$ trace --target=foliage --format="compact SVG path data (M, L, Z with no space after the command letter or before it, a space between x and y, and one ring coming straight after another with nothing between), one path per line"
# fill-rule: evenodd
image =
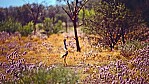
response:
M19 32L20 32L22 36L27 36L32 33L33 29L33 22L29 22L28 24L24 26L19 28Z
M147 43L140 42L136 40L132 40L134 41L128 41L123 45L121 46L120 50L120 54L124 56L124 57L128 57L133 55L136 54L137 56L137 52L136 51L143 48L149 44Z
M30 71L25 71L23 72L23 76L21 77L20 75L20 80L16 81L19 82L21 82L27 84L25 83L29 84L32 83L39 84L43 84L48 83L48 71L45 70L47 69L44 69L40 67L40 68Z
M104 42L108 45L111 49L115 47L114 46L118 41L120 38L121 36L122 38L122 42L125 43L124 36L125 38L125 34L129 34L127 33L133 30L133 26L137 24L138 23L140 19L135 18L130 11L126 8L124 4L121 3L116 0L108 1L107 2L103 0L99 0L101 1L94 3L93 7L95 12L95 14L91 19L90 17L87 21L87 25L86 30L90 31L89 33L93 34L97 34L103 37Z
M53 33L55 33L55 34L62 30L62 22L63 21L59 20L58 21L55 25L53 29Z
M78 78L72 70L62 67L58 67L54 68L49 72L50 76L51 80L50 78L51 83L55 84L60 83L61 84L62 83L67 84L65 83L75 84L77 82Z
M11 19L9 19L5 21L0 22L0 29L1 33L3 31L5 31L9 33L15 33L20 27L21 29L21 24L19 22L15 22L14 20L10 18Z
M52 34L53 28L52 20L49 18L45 18L45 20L43 22L43 29L45 30L47 34Z
M61 20L63 21L67 19L64 19L58 18L55 16L59 15L60 15L60 16L64 14L64 12L61 8L61 6L51 6L53 5L49 6L44 5L46 4L40 3L31 3L33 4L26 3L28 4L24 4L23 6L15 7L11 7L13 6L6 8L1 8L0 6L0 21L3 21L11 17L12 18L16 19L14 20L20 22L23 26L30 22L31 21L33 21L34 24L41 23L43 22L44 18L47 18L58 19L56 20L55 21ZM64 18L66 18L66 16L61 16ZM54 23L54 19L53 21Z
M38 30L42 30L43 28L43 24L41 23L39 23L35 26L37 26Z
M62 30L62 21L59 20L55 25L53 25L52 20L53 19L47 18L46 17L43 23L43 27L45 28L43 28L46 32L48 34L55 34Z
M85 17L84 18L88 19L95 15L95 11L93 9L89 10L88 9L84 9ZM81 9L79 13L79 14L78 18L81 19L83 18L83 9Z
M0 21L1 22L5 20L5 16L3 11L5 10L2 8L0 8L0 18L1 16Z
M149 13L149 3L148 5L149 1L147 0L130 0L132 1L128 0L121 0L121 2L125 3L128 9L129 8L133 13L134 11L135 15L141 15L141 16L144 20L148 27L149 27L149 15L148 17Z

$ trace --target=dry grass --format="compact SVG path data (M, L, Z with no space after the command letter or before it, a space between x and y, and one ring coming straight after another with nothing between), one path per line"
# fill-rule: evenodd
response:
M66 34L54 34L50 36L49 37L49 38L45 40L44 40L37 38L30 39L26 37L22 37L21 40L19 40L16 38L10 39L5 41L3 44L1 42L1 46L6 45L8 43L16 41L19 45L24 46L25 46L26 43L30 42L32 43L32 47L29 49L21 48L20 51L27 51L27 53L24 57L27 61L29 63L36 63L42 61L46 63L48 65L55 64L59 64L63 63L63 58L62 60L61 55L65 52L63 48L64 47L63 43L63 39L64 39ZM108 51L98 52L94 52L94 50L94 48L91 48L90 44L85 40L81 38L79 38L81 48L81 52L76 52L76 48L71 47L73 46L68 45L68 49L69 53L67 57L67 64L71 66L77 65L83 62L83 63L88 64L93 64L91 65L97 64L95 65L112 60L120 59L123 58L119 55L119 51L111 51L113 52ZM67 38L67 45L70 41L71 42L75 43L75 39L74 41L73 36L69 36L69 38ZM6 61L6 59L2 56L1 55L0 61ZM89 52L92 51L90 56L89 54L88 56L88 52ZM12 50L7 52L9 52L13 51L13 49L10 49ZM45 45L42 44L46 43L45 44ZM76 45L74 44L73 44L74 46ZM4 51L6 52L8 51ZM86 52L87 54L85 54ZM46 45L48 46L45 46Z

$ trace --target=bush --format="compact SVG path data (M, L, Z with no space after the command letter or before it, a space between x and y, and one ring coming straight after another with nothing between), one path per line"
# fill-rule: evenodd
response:
M3 31L5 31L9 33L15 33L18 29L22 27L21 24L22 23L16 22L12 19L9 19L3 22L0 22L0 29L1 33Z
M43 28L43 24L39 23L38 22L37 26L39 30L42 30Z
M58 84L56 83L63 84L69 84L67 83L71 84L75 84L77 82L78 78L72 70L62 67L55 67L57 68L52 68L54 69L50 70L49 75L50 73L50 82L53 84Z
M36 66L32 67L32 69L25 70L19 77L19 80L15 81L14 81L11 83L31 84L31 83L36 84L69 84L67 83L71 84L75 84L77 82L78 78L72 70L65 68L61 66L57 66L48 68L42 67L44 66L40 66L34 65ZM10 80L9 82L11 82Z
M45 20L43 22L43 30L45 30L47 34L48 36L48 34L52 34L53 30L53 26L52 21L50 18L45 18Z
M34 70L28 71L23 72L23 74L24 75L20 76L20 80L17 81L17 83L21 82L25 84L31 84L29 83L40 84L44 84L48 83L49 76L48 71L45 70L47 69L41 68L37 69L37 66L36 68L32 69Z
M33 22L29 22L28 24L22 27L21 27L18 29L22 36L27 36L32 33L33 29Z
M44 22L43 23L43 29L46 31L47 35L51 34L55 34L62 30L62 21L60 19L54 26L51 19L49 18L45 18Z
M55 25L53 31L53 33L58 33L61 29L62 31L62 22L63 21L59 20L58 21Z
M124 56L124 57L128 57L133 55L138 53L136 52L135 51L143 48L149 44L147 43L142 43L136 40L132 40L134 41L128 41L123 45L121 45L120 52L120 54Z

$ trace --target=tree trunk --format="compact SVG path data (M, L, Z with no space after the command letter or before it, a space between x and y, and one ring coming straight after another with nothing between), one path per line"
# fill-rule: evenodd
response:
M110 50L111 52L114 48L114 44L112 43L111 42L109 48L110 46Z
M73 22L74 28L75 38L76 42L77 52L80 52L81 50L79 43L77 32L77 28L76 30L77 26L76 22L77 22L75 19Z
M123 33L122 35L122 41L124 45L125 43L125 38Z
M33 23L33 32L35 36L36 33L36 23Z
M115 44L114 38L111 32L109 32L110 36L110 44L111 52L114 48L114 44Z
M123 28L121 28L121 31L122 41L124 45L125 43L124 31Z
M52 23L54 27L55 24L55 16L52 17Z
M66 33L68 32L68 25L67 21L65 21Z

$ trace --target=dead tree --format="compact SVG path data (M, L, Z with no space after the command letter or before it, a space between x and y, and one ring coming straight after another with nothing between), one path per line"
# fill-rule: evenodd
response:
M67 66L66 60L67 54L68 56L68 51L66 43L66 39L64 39L64 44L65 54L61 56L63 57L61 58L64 58L64 66Z
M67 4L69 9L68 12L66 9L62 7L62 8L67 14L73 23L74 29L75 38L76 42L77 51L80 52L81 50L79 43L77 32L77 28L78 16L79 11L83 8L88 1L89 0L84 0L80 2L81 1L75 0L75 4L72 2L71 6L68 0L67 0Z

